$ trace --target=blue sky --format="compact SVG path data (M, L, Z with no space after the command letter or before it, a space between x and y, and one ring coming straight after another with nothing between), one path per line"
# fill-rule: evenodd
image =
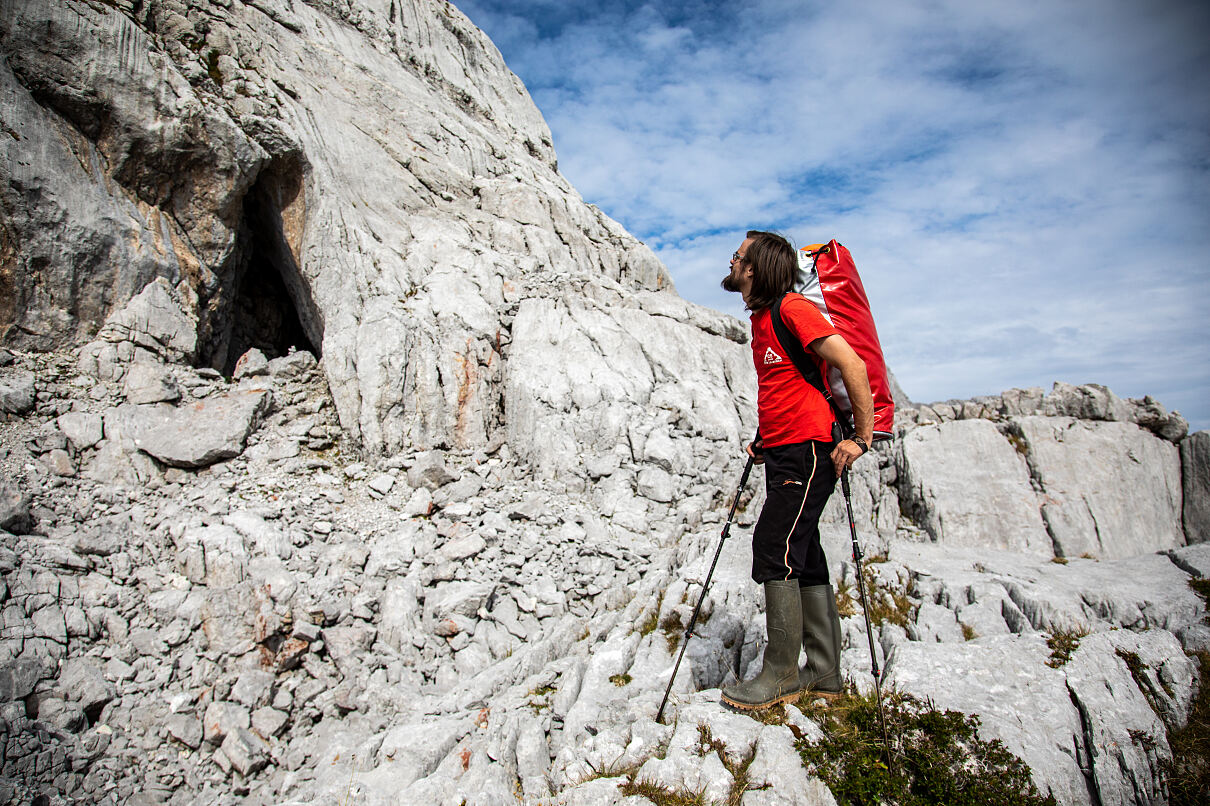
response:
M850 248L865 281L889 364L908 394L918 402L995 393L1011 387L1096 382L1130 398L1150 394L1200 428L1210 428L1210 60L1210 3L1169 0L1088 0L992 2L953 0L869 0L865 2L567 2L563 0L461 0L457 6L490 36L525 83L552 129L561 170L581 193L654 249L670 270L682 297L743 317L742 302L718 288L730 255L748 228L776 229L799 245L836 238Z

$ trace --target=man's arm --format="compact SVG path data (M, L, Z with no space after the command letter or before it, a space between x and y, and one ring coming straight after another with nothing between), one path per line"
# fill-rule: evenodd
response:
M873 436L873 399L864 362L840 335L834 334L811 341L809 347L830 365L840 370L852 407L856 433L869 447ZM853 440L843 440L833 451L832 456L838 476L865 452Z

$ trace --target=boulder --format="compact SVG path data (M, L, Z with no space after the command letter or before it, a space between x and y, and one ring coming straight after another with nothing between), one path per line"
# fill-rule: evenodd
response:
M162 364L146 362L137 362L130 366L125 374L124 392L127 402L135 404L143 404L175 401L181 399L181 392L171 371Z
M77 451L95 446L103 437L103 420L100 414L89 412L74 411L60 415L56 420L59 428Z
M32 410L36 400L35 377L33 373L22 370L6 370L0 370L0 411L16 414L24 414Z
M21 534L32 528L32 520L30 506L30 497L16 484L8 478L0 478L0 530Z
M160 424L145 430L134 442L138 448L168 465L186 468L202 467L239 455L244 449L247 439L271 404L273 395L266 390L233 391L225 395L209 398L178 408Z

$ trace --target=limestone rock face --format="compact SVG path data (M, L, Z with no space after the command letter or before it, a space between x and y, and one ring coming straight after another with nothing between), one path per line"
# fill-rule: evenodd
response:
M1187 541L1191 543L1210 541L1210 432L1201 431L1191 435L1181 442L1180 448L1183 488L1183 523Z
M921 427L909 432L902 441L902 480L912 507L935 542L969 547L986 546L1047 556L1053 551L1030 479L1029 470L1024 457L990 421L974 419Z
M342 428L373 455L415 447L484 445L503 425L500 406L506 393L522 406L527 393L507 381L513 322L521 297L616 298L661 291L645 308L666 323L695 354L717 351L712 333L735 335L735 324L672 297L670 277L649 250L580 197L557 172L549 131L525 90L487 39L451 5L408 2L205 4L187 9L175 1L141 6L6 0L0 31L4 114L18 136L4 138L0 190L18 216L10 222L4 272L17 283L0 320L11 343L45 348L68 343L91 331L145 289L172 287L193 323L196 359L228 372L249 347L273 358L296 346L321 352ZM115 336L104 332L82 359L105 374ZM559 354L551 375L576 374L577 353ZM712 412L700 415L711 434L735 431ZM614 437L612 429L586 434L580 425L576 445ZM593 382L577 395L598 394Z
M558 173L548 128L494 47L451 5L440 0L0 1L0 330L0 490L0 791L113 802L624 803L618 776L629 769L682 795L730 799L746 773L745 803L835 803L826 786L801 765L793 740L818 741L822 729L794 706L773 726L722 709L717 688L756 673L766 643L760 589L751 582L750 528L763 501L761 471L739 493L736 523L702 594L755 423L756 388L744 323L680 300L651 252L577 195ZM1124 400L1103 387L1058 385L916 406L898 389L899 433L858 462L851 474L853 522L866 555L876 653L903 691L982 718L984 738L1000 738L1063 805L1160 800L1168 731L1188 719L1195 675L1188 653L1210 649L1205 603L1190 580L1209 574L1207 439L1153 399ZM820 523L832 580L842 594L856 589L845 502L835 494ZM862 604L845 600L841 668L861 691L873 685ZM672 672L697 600L703 607L675 679ZM1051 644L1064 635L1079 646L1060 659ZM667 725L653 719L667 688Z
M1070 557L1084 555L1116 559L1179 546L1186 543L1181 523L1182 481L1178 447L1130 423L1081 421L1066 417L1034 417L1014 419L1014 426L1026 441L1028 466L1041 489L1041 511L1059 555Z

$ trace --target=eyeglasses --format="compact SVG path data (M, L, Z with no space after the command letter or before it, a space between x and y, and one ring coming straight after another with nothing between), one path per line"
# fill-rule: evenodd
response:
M744 259L744 256L737 251L732 254L731 261L732 262L740 261Z

